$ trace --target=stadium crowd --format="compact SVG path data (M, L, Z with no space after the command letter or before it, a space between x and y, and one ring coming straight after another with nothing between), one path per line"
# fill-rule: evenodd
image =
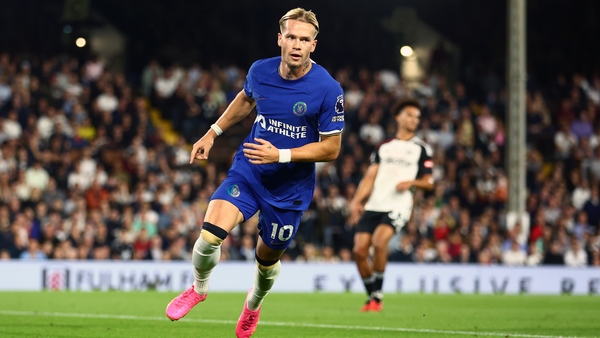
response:
M0 60L0 259L69 259L188 260L211 195L225 175L233 153L253 122L253 115L224 133L216 142L209 162L189 166L189 144L204 134L243 85L246 71L236 66L203 68L197 64L185 68L177 63L164 67L156 61L149 62L139 79L127 79L122 73L107 71L102 59L93 58L80 63L76 58L10 55L2 52ZM529 227L518 224L510 229L505 222L508 180L504 165L506 150L506 93L500 80L492 75L483 76L477 89L485 94L482 99L473 97L462 82L451 85L435 71L418 84L404 81L395 72L341 69L333 74L345 90L346 123L342 152L335 162L317 164L317 189L309 209L304 214L298 235L283 260L333 262L352 260L353 228L346 223L348 203L369 163L369 155L378 143L394 134L395 128L390 112L401 98L414 97L423 102L420 136L434 148L436 189L431 193L416 192L413 219L390 243L390 260L399 262L528 265L553 264L573 266L600 266L600 75L580 74L560 75L551 87L528 83L527 105L527 211L530 216ZM236 228L223 244L222 260L254 260L256 216ZM153 118L152 109L160 111L163 120L170 121L180 137L174 142L167 142L160 120Z

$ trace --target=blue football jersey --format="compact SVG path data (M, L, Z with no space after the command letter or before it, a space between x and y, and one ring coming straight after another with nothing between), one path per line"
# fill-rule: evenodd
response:
M341 133L344 125L344 100L342 88L324 68L314 63L308 73L296 80L286 80L279 75L278 70L281 60L279 56L273 58L258 60L250 67L244 86L245 94L256 101L257 116L250 133L243 142L255 143L254 138L266 139L279 149L296 148L319 140L320 135L332 135ZM291 210L306 210L312 198L315 186L315 163L299 162L252 165L244 155L243 144L238 148L231 170L246 177L259 196L275 207Z

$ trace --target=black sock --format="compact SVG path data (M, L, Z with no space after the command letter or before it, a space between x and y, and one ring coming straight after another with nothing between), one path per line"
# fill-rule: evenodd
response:
M383 297L382 288L383 284L384 272L382 272L374 271L373 274L374 280L371 292L371 298L377 301L377 302L381 302L381 301Z
M373 292L374 282L375 284L375 279L373 275L371 275L371 276L363 278L363 282L368 296L371 297L371 293Z

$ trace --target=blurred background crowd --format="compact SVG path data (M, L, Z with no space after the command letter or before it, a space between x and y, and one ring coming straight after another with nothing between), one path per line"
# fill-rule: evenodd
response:
M203 68L198 64L148 62L138 78L127 77L121 72L107 71L103 60L95 57L84 59L0 53L0 259L48 259L189 260L211 195L225 176L234 152L254 122L254 113L217 139L208 162L189 165L189 145L202 136L243 86L246 70L233 65ZM283 260L333 262L352 260L353 227L347 225L348 206L376 145L396 132L391 112L401 98L416 98L423 104L421 128L417 134L434 148L436 190L430 193L416 191L413 219L390 243L390 260L399 262L475 264L600 266L600 74L562 73L548 86L528 81L527 108L527 211L530 217L529 227L518 225L509 230L505 221L508 181L505 169L506 143L506 92L502 79L489 72L470 85L448 81L443 68L433 64L423 82L405 82L396 71L343 68L332 72L345 91L346 123L341 154L335 162L317 164L317 189L297 236ZM256 216L235 228L223 245L222 260L254 260Z

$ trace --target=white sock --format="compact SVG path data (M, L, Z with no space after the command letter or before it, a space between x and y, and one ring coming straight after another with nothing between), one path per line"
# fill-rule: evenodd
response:
M208 291L208 282L213 269L219 261L221 253L221 245L212 245L204 240L201 235L195 242L192 257L192 262L195 268L194 273L195 280L193 285L196 292L202 295L206 294Z
M252 290L247 297L247 306L249 310L255 311L259 309L264 299L269 292L278 276L281 269L281 264L279 260L277 263L267 270L261 270L257 264L255 271L255 277L254 284Z

